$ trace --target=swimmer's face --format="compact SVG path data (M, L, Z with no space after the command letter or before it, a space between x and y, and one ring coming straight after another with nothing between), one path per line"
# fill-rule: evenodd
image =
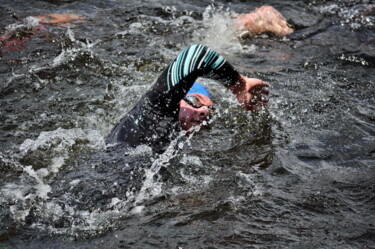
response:
M206 96L202 94L194 93L195 94L190 94L185 97L180 103L179 120L180 127L184 130L188 130L193 127L199 125L203 122L208 120L212 111L213 102Z

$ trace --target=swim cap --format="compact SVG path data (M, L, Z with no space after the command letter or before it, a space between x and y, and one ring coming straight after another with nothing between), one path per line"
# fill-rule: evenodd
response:
M187 94L187 95L196 93L201 94L206 96L210 99L211 99L210 95L207 89L202 85L197 82L195 82Z

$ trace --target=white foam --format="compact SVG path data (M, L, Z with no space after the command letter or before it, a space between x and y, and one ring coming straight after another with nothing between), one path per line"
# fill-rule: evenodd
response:
M39 24L39 19L35 17L30 16L23 19L21 23L20 22L11 24L6 27L7 32L11 32L16 30L19 29L25 28L27 29L31 29L38 26Z
M105 145L104 137L100 135L98 131L94 130L85 130L77 128L73 129L66 129L58 128L57 130L45 132L41 132L41 133L36 140L26 139L19 147L21 157L24 157L30 154L39 151L44 151L48 152L46 157L43 159L48 159L50 156L50 164L42 170L41 168L38 172L43 178L51 175L53 176L58 173L64 164L66 159L70 157L69 153L73 147L77 144L77 141L84 142L84 147L88 149L102 149Z
M49 167L49 168L52 173L58 173L60 168L64 165L65 159L64 157L55 157L52 159L52 163Z
M7 200L5 199L20 200L24 200L26 199L26 195L28 191L29 188L26 188L28 187L13 183L8 183L10 184L6 184L1 190L2 197L5 197L0 199L1 202L5 202Z
M186 181L190 183L194 183L193 184L198 182L198 179L196 177L189 175L191 174L186 174L184 169L180 169L179 174L180 172L181 177Z
M37 184L33 186L36 190L36 196L37 196L43 199L47 199L48 198L48 194L51 190L51 187L47 184L43 183L42 179L40 178L39 177L37 173L33 170L31 166L27 166L25 167L24 168L24 172L26 172L26 173L37 181Z
M31 151L35 151L42 148L50 147L54 147L54 150L62 152L72 147L76 143L77 139L83 139L87 141L87 147L94 149L104 148L105 143L104 141L104 137L100 135L98 131L94 130L84 130L79 128L69 129L65 129L59 128L53 131L41 132L36 140L27 139L21 144L19 148L22 155L24 155ZM63 158L56 158L53 162L54 167L59 167L63 161Z
M135 206L131 211L131 214L138 214L142 213L145 207L146 206L140 205L139 206Z
M50 172L49 173L48 169L44 168L42 168L36 171L36 172L39 178L42 179L47 176L48 176Z
M175 149L180 141L181 137L185 136L185 132L180 132L177 138L172 141L171 142L165 152L159 155L159 157L154 160L150 168L145 170L145 178L142 186L139 192L135 198L135 203L137 204L156 196L157 196L161 193L163 184L157 180L154 179L154 177L159 171L162 166L167 167L169 163L169 161L177 155L178 150Z
M352 6L340 6L336 4L330 4L323 6L319 6L315 8L322 14L328 14L340 16L341 20L340 21L341 25L347 25L351 28L355 30L359 29L364 26L365 27L373 27L375 24L374 20L371 16L372 11L375 6L375 4L369 4L363 3L365 4L361 4Z
M193 42L198 43L202 43L215 50L221 54L226 55L236 53L240 53L244 52L244 47L240 43L238 31L236 29L236 24L234 19L235 13L232 12L222 7L216 8L210 5L206 9L203 14L203 26L201 29L197 29L193 34Z
M10 212L14 218L16 220L20 221L24 221L25 219L29 214L30 210L29 209L23 210L25 209L19 209L17 206L13 205L9 207Z
M17 165L23 172L19 179L18 183L10 183L5 185L0 191L4 198L0 198L1 202L12 202L20 200L20 204L10 206L10 210L16 220L23 220L28 214L31 207L33 206L21 204L28 200L34 201L37 198L48 200L48 195L51 191L51 186L48 184L49 180L47 177L56 175L64 164L65 160L70 157L69 152L79 139L81 143L83 139L85 143L85 148L91 148L95 149L104 148L104 139L96 130L70 129L68 130L60 128L54 131L42 132L36 140L26 139L19 147L20 152L19 155L21 158L35 152L42 151L47 155L51 157L51 163L45 167L39 169L35 171L32 166ZM74 186L78 181L69 183Z
M52 202L48 202L47 204L46 202L45 208L42 209L44 210L42 213L43 216L49 218L51 217L53 221L59 220L61 216L65 214L64 213L63 209L59 204Z
M118 198L116 197L115 197L111 199L111 204L110 202L109 206L112 207L116 205L122 201Z
M254 175L252 174L248 174L241 172L237 172L236 174L239 179L240 179L237 183L239 186L249 190L250 191L246 194L249 196L259 196L263 194L263 192L259 187L255 185L255 181L253 179Z
M199 157L195 156L188 156L185 154L184 154L180 162L183 164L188 165L186 164L198 166L199 167L203 166L203 164Z
M135 150L130 151L129 155L132 156L137 156L141 155L146 156L151 156L152 154L152 148L146 145L140 145L138 146L134 149Z
M42 70L48 69L49 70L54 67L60 66L66 62L75 60L76 57L82 53L87 53L92 58L94 58L94 53L92 50L93 47L100 42L102 41L100 40L96 40L93 42L88 41L84 42L75 39L73 31L68 27L67 30L66 35L71 42L73 43L73 47L71 48L62 49L61 53L56 57L52 60L52 65L50 61L49 61L43 66L39 66L32 65L29 69L29 73L33 74Z

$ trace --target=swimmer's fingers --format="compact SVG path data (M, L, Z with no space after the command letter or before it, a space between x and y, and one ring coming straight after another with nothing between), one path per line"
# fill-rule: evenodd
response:
M257 96L268 95L269 93L268 85L259 85L254 87L250 90L250 94L253 96Z
M241 75L238 83L229 87L228 87L237 98L238 101L242 106L245 110L257 111L257 105L263 105L267 103L266 98L265 100L263 96L268 95L269 91L268 88L269 84L259 79L252 78L248 78L245 76Z
M261 108L267 106L269 102L268 93L269 95L269 90L264 88L265 89L260 89L259 91L255 91L250 100L247 106L245 106L245 109L254 112L259 112Z
M257 104L263 106L264 106L268 105L269 101L268 97L262 96L258 99Z
M263 85L259 86L256 87L251 90L252 99L256 99L258 101L256 102L260 102L264 103L268 102L268 93L269 95L268 83L267 85Z
M261 93L265 95L268 95L269 94L269 90L268 85L267 87L263 87L261 90Z

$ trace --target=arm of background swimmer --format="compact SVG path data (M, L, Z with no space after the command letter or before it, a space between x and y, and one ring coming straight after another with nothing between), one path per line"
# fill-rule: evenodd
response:
M198 77L203 77L217 80L227 87L236 84L240 78L240 74L220 55L211 49L201 44L196 44L184 49L177 57L162 73L158 78L156 82L146 94L150 101L156 106L158 106L164 109L171 109L178 110L180 100L184 97Z

